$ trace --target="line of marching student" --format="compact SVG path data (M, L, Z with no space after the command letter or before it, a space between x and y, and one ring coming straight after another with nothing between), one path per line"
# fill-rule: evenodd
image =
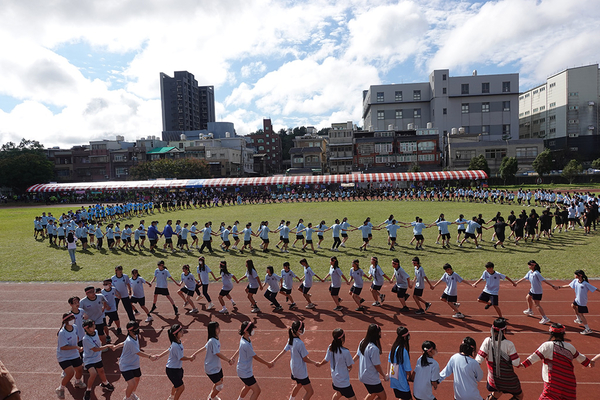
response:
M347 279L341 270L336 257L331 257L329 274L322 279L313 272L305 258L300 261L304 271L304 277L296 276L286 261L279 277L271 266L267 267L263 285L252 261L247 259L245 275L239 280L227 270L227 263L222 260L218 278L206 264L202 256L197 267L198 279L192 274L188 265L183 265L180 282L174 280L163 261L159 261L151 282L146 282L134 268L131 279L124 273L121 266L115 267L115 275L103 282L104 288L98 293L92 285L85 288L86 297L80 300L76 295L70 298L71 311L63 316L63 335L59 335L58 359L65 372L61 385L57 390L58 397L64 396L64 387L75 374L76 380L75 387L82 387L79 361L68 362L73 347L84 348L82 341L87 335L94 338L88 340L88 355L94 355L87 364L84 356L83 364L92 366L84 398L89 399L96 375L100 376L102 389L111 390L112 386L106 379L101 364L100 351L110 348L109 326L115 324L115 334L119 337L123 335L117 310L121 302L128 315L127 341L131 330L136 331L139 327L135 314L139 312L134 305L139 305L147 314L146 323L152 322L151 313L155 312L158 296L165 296L171 303L177 316L179 311L168 289L168 279L180 287L178 293L184 301L184 306L189 304L191 308L187 313L194 314L198 312L193 296L201 291L207 302L206 311L212 310L214 306L208 290L210 273L215 281L223 281L218 297L221 307L220 313L229 313L225 304L226 297L236 307L235 302L231 296L234 281L249 280L245 292L254 313L261 312L254 297L259 288L267 287L265 296L277 312L283 310L276 297L281 293L290 303L290 310L296 308L292 291L294 278L302 282L298 289L306 300L308 310L318 306L311 300L310 291L314 277L322 281L331 276L330 293L335 305L334 311L346 312L339 296L342 279L352 286L349 291L357 306L356 311L364 311L364 300L361 296L364 278L373 280L370 291L374 301L371 306L378 307L385 301L385 294L381 293L385 279L392 281L382 270L376 257L372 257L368 274L363 273L358 260L354 260ZM528 263L529 272L521 279L516 282L494 270L494 263L488 262L481 278L472 284L475 288L484 279L487 284L478 299L487 308L494 307L498 314L499 320L503 320L498 299L500 281L506 278L515 286L525 279L531 283L527 298L528 307L523 314L532 315L534 306L542 314L541 325L550 322L541 305L543 282L555 289L573 288L576 296L572 305L577 318L574 322L585 325L584 334L592 333L585 318L588 293L597 290L587 280L585 273L580 270L575 271L575 278L569 285L557 286L545 280L541 274L539 265L533 260ZM418 307L416 314L424 314L433 304L422 299L426 281L432 290L441 283L447 285L440 299L453 310L455 318L465 318L458 309L457 285L463 281L448 263L443 266L444 274L440 280L434 284L429 281L418 258L414 257L415 278L411 280L407 273L400 267L398 259L393 260L395 284L391 287L402 305L401 312L409 311L405 301L411 296L406 291L414 287L412 295ZM143 286L156 283L151 311L146 306ZM140 376L123 375L128 384L126 398L130 399L136 388L130 388L131 380ZM181 382L175 379L172 395L176 396ZM246 390L254 385L245 383Z

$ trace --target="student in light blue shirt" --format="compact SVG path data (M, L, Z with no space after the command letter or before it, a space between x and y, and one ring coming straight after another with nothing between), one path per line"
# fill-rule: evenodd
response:
M325 358L320 362L316 364L319 367L329 361L332 381L332 388L336 391L335 398L341 398L342 396L349 399L356 399L354 391L350 383L349 371L351 370L354 363L349 350L344 347L345 341L345 333L341 328L335 328L332 333L333 338L332 342L328 348Z
M422 218L416 217L416 220L412 222L410 224L413 228L413 232L414 238L416 241L416 245L415 249L418 250L423 250L422 245L424 241L424 237L422 233L423 229L427 228L428 226L424 224Z
M58 333L57 356L57 360L64 373L60 386L56 389L57 395L64 394L65 387L75 375L76 381L74 386L78 388L83 388L87 387L83 382L82 378L83 372L82 361L80 357L80 348L78 344L77 324L75 326L76 318L72 312L63 314L62 320L62 327Z
M312 223L308 223L308 226L299 231L297 231L297 235L299 233L306 232L306 241L301 249L304 253L306 250L306 246L310 245L312 250L315 254L317 253L314 247L312 236L315 231L312 226Z
M302 242L303 247L305 244L305 239L303 234L302 233L305 227L303 223L303 219L299 219L299 220L294 230L296 233L296 238L291 247L295 247L296 241L297 243L300 239Z
M405 327L398 327L396 331L397 337L393 344L388 357L388 362L396 367L391 370L389 378L391 388L392 388L397 399L407 399L411 398L410 387L408 381L409 376L412 370L408 351L409 347L410 335L408 329Z
M156 310L156 306L158 295L166 296L172 305L174 311L176 316L179 315L178 309L175 305L174 301L170 295L168 288L168 279L171 279L176 285L181 286L181 284L175 281L172 277L170 273L167 269L163 260L160 260L157 264L157 268L154 273L154 277L150 283L151 286L156 280L156 285L154 293L153 304L152 308L150 312L154 312Z
M243 251L248 247L249 251L254 251L254 250L251 244L252 236L258 236L252 232L251 223L249 222L246 226L242 231L242 232L244 236L244 244L242 248L240 250L240 254L243 254Z
M114 345L107 344L103 345L99 337L99 333L96 329L96 325L93 320L88 319L83 322L83 327L86 332L82 341L83 346L83 363L89 374L86 391L84 399L91 399L91 393L96 376L99 376L101 380L101 387L108 391L113 391L114 387L107 379L104 370L102 360L102 352L106 349L115 349Z
M266 361L255 353L251 342L250 337L253 336L256 330L254 322L244 321L241 325L239 333L241 337L238 352L238 360L236 368L237 374L244 384L238 397L244 400L250 391L252 391L252 396L256 396L256 392L260 392L260 388L254 376L252 367L253 359L265 365L269 368L273 367L275 363Z
M380 356L382 352L380 340L381 340L381 328L375 324L370 324L364 339L360 343L355 355L353 361L359 360L359 381L363 383L369 395L377 395L381 398L385 398L385 391L381 382L380 375L387 382L389 378L381 366Z
M473 283L472 287L476 287L481 281L485 280L486 284L483 291L478 298L478 302L486 304L485 308L486 310L493 306L498 314L499 318L503 318L499 305L499 299L498 295L500 286L500 281L505 279L515 286L517 284L509 278L509 277L494 270L494 263L488 262L485 266L486 269L483 273L480 279Z
M440 382L453 374L454 385L454 399L459 400L481 400L482 398L478 388L478 383L483 377L483 372L478 362L473 357L476 350L476 341L470 337L465 337L460 346L459 353L454 354L450 359L445 367L440 374Z
M456 222L445 221L443 214L441 214L439 219L434 223L429 225L429 227L436 225L439 231L438 241L439 243L439 237L441 237L442 243L442 248L450 248L449 241L450 243L450 234L449 229L450 225L455 224Z
M195 353L191 356L184 356L184 349L181 340L183 336L183 326L179 324L174 324L167 331L171 344L168 349L156 356L156 358L160 358L168 353L169 355L166 366L166 373L173 386L171 390L171 396L174 398L179 398L185 389L184 383L183 381L184 371L182 367L182 361L191 361L195 360Z
M464 239L460 242L459 247L462 247L463 243L467 240L472 238L477 249L479 249L482 247L478 245L476 230L477 229L482 227L477 221L477 217L475 215L471 220L466 222L467 227L466 228L465 235ZM489 228L483 227L487 229Z
M210 321L207 327L208 333L208 342L200 349L196 353L206 350L204 365L205 372L213 384L211 391L208 397L210 399L217 399L217 396L223 388L223 373L221 365L221 360L226 361L229 365L233 365L233 358L228 358L221 353L221 345L219 340L220 328L219 323L215 321Z
M135 398L134 394L139 384L141 375L140 362L140 356L153 360L157 358L148 354L140 349L139 338L139 323L136 321L129 321L126 326L127 330L127 338L123 343L116 346L123 348L119 361L119 369L123 377L127 384L125 399Z
M385 226L385 227L388 232L388 240L390 247L391 251L395 250L395 246L397 238L397 231L400 227L400 225L397 225L395 219L392 219L389 224Z
M294 321L288 330L289 336L289 340L284 348L272 361L273 365L288 350L291 356L290 363L291 374L292 380L296 383L290 397L295 398L303 387L306 393L305 398L313 397L314 391L308 376L307 363L317 365L317 363L308 357L308 352L304 343L299 337L304 333L305 327L303 321Z

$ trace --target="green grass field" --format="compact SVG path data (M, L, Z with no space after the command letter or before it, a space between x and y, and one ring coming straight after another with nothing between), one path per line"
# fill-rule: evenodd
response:
M417 251L407 244L412 237L412 229L398 230L398 245L394 253L388 250L385 230L374 231L374 240L367 252L357 251L361 241L360 232L351 232L347 247L336 253L327 250L332 244L331 231L325 234L324 249L315 254L309 251L303 254L297 247L285 255L274 248L279 235L271 235L272 251L267 254L258 249L259 239L253 237L253 245L259 250L253 254L233 252L226 254L219 250L220 238L213 238L214 255L205 254L207 264L217 273L219 260L226 259L231 270L238 278L244 274L244 260L252 257L262 277L267 265L273 265L278 272L284 260L290 261L294 270L301 275L300 259L306 257L314 270L321 277L327 274L330 255L336 255L346 275L352 259L359 258L363 268L368 268L370 256L375 255L388 276L392 274L391 259L398 256L403 267L412 275L411 257L418 255L430 279L437 280L443 273L441 266L448 261L465 279L478 279L487 261L494 262L498 271L519 279L527 272L527 261L534 259L540 264L545 278L572 279L574 269L583 268L590 277L600 277L600 248L597 232L585 237L582 229L556 234L551 242L546 239L533 243L524 243L518 247L507 242L506 249L494 250L490 241L493 229L484 231L483 249L477 251L472 244L465 243L464 249L456 247L456 225L452 225L452 249L443 249L435 243L438 228L425 229L424 251ZM164 259L173 276L178 279L182 264L188 263L194 270L199 252L195 249L189 253L121 251L77 251L77 265L72 267L67 250L49 246L47 241L33 239L33 219L43 211L50 211L57 217L64 211L79 207L73 207L32 208L26 207L1 209L0 254L4 261L0 267L0 281L97 281L111 276L116 265L122 265L128 275L132 268L138 268L142 276L151 279L158 260ZM299 218L317 225L323 218L329 226L335 218L348 217L351 224L359 226L368 215L376 226L393 213L397 221L410 222L418 215L427 223L432 223L442 211L448 220L454 221L462 212L468 220L480 212L487 221L499 210L506 217L511 210L520 211L518 206L445 202L432 202L363 201L357 202L293 203L265 205L245 205L169 212L146 217L147 226L152 219L159 220L161 230L167 219L189 222L198 221L201 227L206 221L212 221L215 230L222 220L231 225L237 219L243 225L250 220L255 231L261 220L269 220L271 229L275 229L281 219L290 220L293 227ZM128 220L136 225L139 218ZM159 240L161 249L164 241Z

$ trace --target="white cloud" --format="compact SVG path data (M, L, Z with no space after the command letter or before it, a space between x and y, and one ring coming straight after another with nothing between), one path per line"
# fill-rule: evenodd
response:
M597 0L503 0L474 3L457 0L312 0L285 2L274 0L182 1L136 0L113 2L89 1L85 2L34 0L4 3L0 19L0 94L21 102L9 112L0 111L0 142L28 137L50 145L72 145L123 133L128 139L160 133L162 126L160 106L159 72L191 71L201 85L214 85L217 93L216 116L235 123L238 133L248 133L262 126L262 118L271 117L277 129L298 124L322 126L349 120L361 125L362 91L379 82L424 81L433 68L450 68L452 74L462 74L481 64L493 72L502 66L520 72L521 87L543 81L547 76L565 68L598 61L600 8ZM63 50L80 43L90 45L76 55Z

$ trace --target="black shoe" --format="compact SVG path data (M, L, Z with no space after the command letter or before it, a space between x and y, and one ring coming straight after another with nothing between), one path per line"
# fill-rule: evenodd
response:
M114 391L114 387L110 382L106 384L103 383L102 382L100 386L105 390L110 391Z
M116 330L116 334L118 335L122 335L122 331L121 328L119 328Z
M360 304L364 303L365 301L365 299L363 298L360 299Z
M410 309L406 306L403 307L398 311L403 312L408 312L409 310Z
M174 306L173 307L176 317L177 316L179 315L178 307Z
M153 304L152 309L151 307L150 313L154 312L155 311L157 307L156 308L156 304Z
M108 335L106 335L106 342L107 344L111 344L112 340L110 336Z
M426 303L425 311L429 310L430 306L431 308L432 303Z
M486 310L490 308L492 305L493 304L489 303L485 305L485 308Z
M365 310L363 306L360 306L356 308L355 311L363 311Z
M421 315L425 313L426 312L422 309L418 309L420 310L415 311L415 314Z
M410 294L406 293L404 295L404 299L405 301L409 299L410 298Z
M84 395L83 400L90 400L91 398L91 391L86 390L85 394Z

